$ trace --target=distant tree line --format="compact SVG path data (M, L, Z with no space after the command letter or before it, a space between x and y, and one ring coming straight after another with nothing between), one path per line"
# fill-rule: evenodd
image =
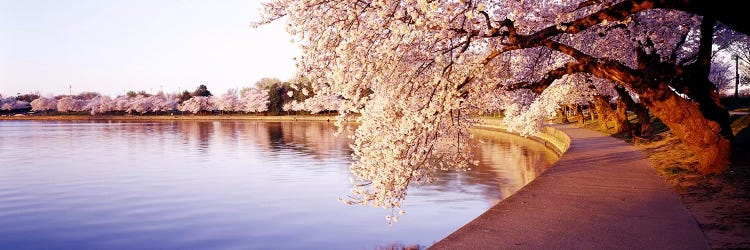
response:
M52 112L67 114L87 112L92 115L144 114L171 114L176 112L197 114L216 113L228 114L243 113L260 113L272 115L278 115L303 112L316 113L324 111L336 111L340 102L337 97L329 95L316 95L310 81L300 80L283 82L275 78L264 78L257 82L255 87L245 87L240 90L230 89L222 95L214 96L205 84L201 84L192 92L185 91L171 94L160 92L153 94L143 91L128 91L124 94L114 98L94 92L85 92L75 95L60 95L52 97L42 97L37 93L27 94L4 98L0 94L0 109L8 113L32 111L48 114Z

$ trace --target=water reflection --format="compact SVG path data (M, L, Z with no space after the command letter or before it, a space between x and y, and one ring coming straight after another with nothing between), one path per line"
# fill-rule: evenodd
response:
M4 149L0 162L0 248L89 248L124 249L142 248L195 249L235 248L246 249L367 249L397 241L412 244L430 245L480 214L501 199L511 194L530 181L556 157L540 145L516 138L478 131L473 141L473 149L480 165L471 171L443 172L437 182L412 189L403 205L408 214L390 228L384 219L387 210L368 207L349 207L337 202L337 198L347 194L350 188L348 167L351 153L347 138L335 136L333 124L322 122L195 122L189 121L139 122L118 121L104 122L47 122L12 121L0 123L0 148Z
M319 122L266 122L262 123L255 123L257 130L247 130L257 134L248 134L248 138L258 138L254 141L260 146L267 146L263 148L271 151L282 150L295 150L313 156L317 159L322 159L332 156L339 156L343 153L347 155L351 152L348 146L348 141L344 139L345 135L339 136L334 135L334 129L331 123Z
M496 188L486 191L486 198L495 202L511 195L534 179L557 159L557 155L543 146L537 143L507 135L500 135L495 132L480 130L474 130L475 137L472 142L474 149L475 157L481 162L476 171L472 171L466 174L475 178L470 182L477 183L482 183L486 185L491 185L495 180L497 181ZM484 176L493 174L493 176Z

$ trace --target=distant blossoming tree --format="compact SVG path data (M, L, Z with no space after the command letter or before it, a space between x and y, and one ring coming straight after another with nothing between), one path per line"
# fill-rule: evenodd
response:
M31 105L32 111L43 111L47 112L51 110L56 110L57 104L55 100L51 98L47 98L41 97L34 100L30 103Z
M132 110L141 114L144 114L153 110L155 107L156 102L158 102L157 98L153 96L147 96L139 95L131 99L131 103L130 106Z
M217 108L222 111L229 112L234 112L240 109L240 100L239 102L238 94L236 89L229 89L226 93L222 94L220 98L217 101Z
M260 112L264 112L268 110L268 106L270 101L268 91L256 88L245 89L244 93L239 101L240 109L245 112L253 112L255 113Z
M70 113L72 111L77 111L78 107L78 100L74 99L73 98L69 96L65 96L58 100L57 103L56 109L60 112L66 112Z
M26 109L30 107L30 106L29 102L21 100L16 97L12 97L2 98L2 96L0 96L0 109L5 110L9 112L13 110L24 109Z
M158 112L170 112L176 110L178 105L178 98L174 98L170 99L169 97L163 96L156 96L158 97L153 107L152 111L158 114Z
M99 96L92 98L87 104L85 108L86 110L90 110L90 114L93 115L97 115L104 114L106 113L114 110L114 103L112 99L110 97L106 96Z
M191 113L196 114L201 111L211 111L215 109L215 101L212 97L206 96L194 96L181 104L178 108L181 111L186 111Z
M14 105L12 103L6 102L7 103L2 103L2 105L0 105L0 109L10 112L12 110L14 110Z

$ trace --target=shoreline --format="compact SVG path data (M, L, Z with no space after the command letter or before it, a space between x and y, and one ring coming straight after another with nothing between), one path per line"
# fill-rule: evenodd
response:
M58 115L9 116L0 116L0 121L269 121L273 122L277 121L281 122L290 121L324 121L328 122L335 121L338 115L249 115L242 114L238 115L127 115L105 115L101 116L83 115ZM543 131L532 136L524 137L508 131L493 118L482 118L482 122L476 125L471 129L477 129L498 132L509 135L521 137L542 144L561 157L569 147L570 139L566 134L548 126L545 126Z
M571 138L563 132L550 126L544 126L543 130L531 136L526 137L509 131L504 126L496 124L492 124L492 122L483 121L483 123L475 125L472 129L476 129L502 133L509 136L519 137L528 140L530 140L543 145L547 148L551 150L560 157L563 156L568 149L570 145Z

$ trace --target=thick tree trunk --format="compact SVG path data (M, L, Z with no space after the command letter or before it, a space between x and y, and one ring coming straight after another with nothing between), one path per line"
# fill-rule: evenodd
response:
M569 122L565 108L567 108L563 105L562 104L558 110L557 108L557 113L561 120L561 123L564 124L569 123Z
M575 112L576 117L579 125L584 125L585 121L585 118L583 114L581 105L580 105L577 104L572 107L571 107Z
M647 79L652 79L656 80L655 84L641 90L639 94L643 103L670 128L673 134L679 137L683 142L696 156L699 162L698 170L703 174L722 173L728 169L732 153L732 144L733 136L730 125L728 112L719 101L718 92L709 79L715 21L712 17L704 17L701 22L700 43L695 62L672 71L674 62L661 63L658 55L651 53L639 52L639 69L645 69ZM675 91L686 94L690 99L680 98Z
M621 99L623 98L618 98L617 103L616 110L614 118L614 123L615 133L629 132L629 122L627 116L627 107L626 103Z
M650 133L651 121L651 120L648 109L642 104L638 103L636 103L634 107L634 111L637 117L639 123L642 124L641 130L637 132L639 132L639 134L645 134Z
M615 115L615 111L611 107L606 97L599 95L594 95L594 105L597 115L599 118L599 122L601 129L605 130L609 129L608 122L612 120Z
M647 131L649 131L651 122L648 110L643 104L637 103L632 99L630 95L626 89L620 86L615 86L615 90L618 92L619 100L621 100L627 105L627 109L633 111L636 115L639 124L641 124L641 131L632 131L635 133L641 135L646 134Z
M722 129L723 125L715 121L709 120L702 111L698 103L681 98L671 89L666 84L662 84L659 89L653 89L639 94L641 100L652 113L662 120L670 129L673 134L682 140L689 150L695 154L699 162L698 171L704 174L720 173L725 171L729 167L731 152L731 137L729 138L722 136Z

